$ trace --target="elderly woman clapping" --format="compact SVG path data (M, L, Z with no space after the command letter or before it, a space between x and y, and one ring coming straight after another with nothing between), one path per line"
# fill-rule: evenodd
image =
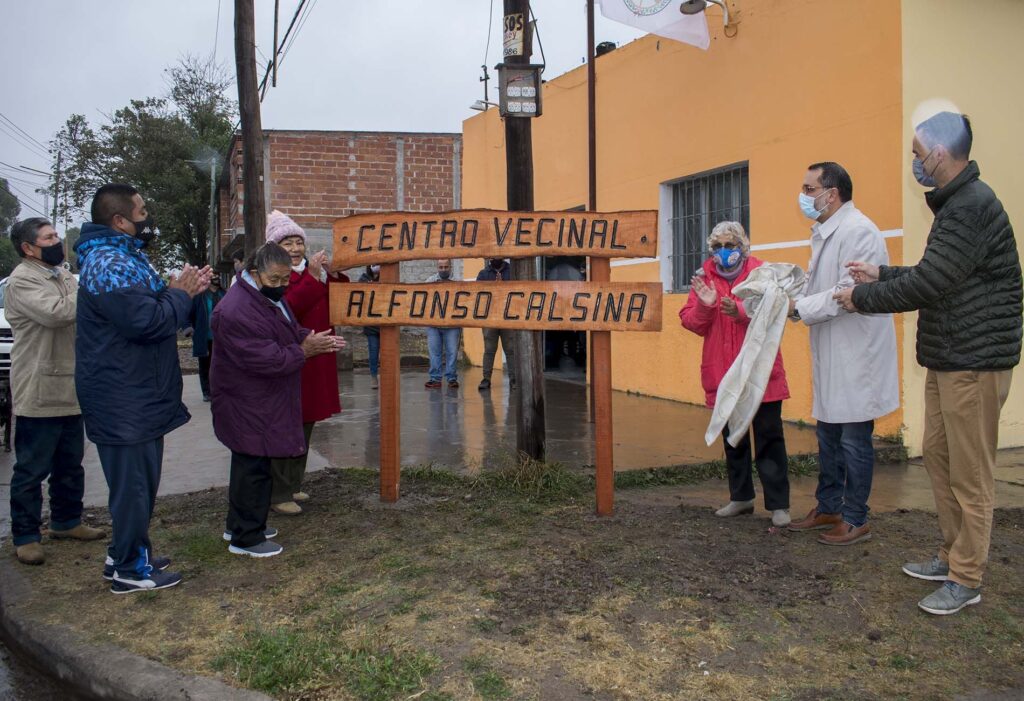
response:
M741 349L750 320L741 304L731 291L763 262L750 255L749 240L739 222L724 221L715 225L707 242L710 256L692 279L689 298L679 314L683 327L703 337L701 378L708 408L714 406L719 385ZM775 362L761 405L753 419L754 454L764 494L765 508L772 512L773 524L781 527L790 523L788 465L781 414L781 401L790 397L780 352ZM729 517L753 513L755 494L752 475L752 456L750 437L746 436L734 447L729 444L727 425L723 433L731 502L716 512L716 516Z
M281 553L281 546L266 539L266 523L272 492L271 459L304 455L307 449L302 420L301 373L307 359L340 350L346 343L326 330L317 334L300 326L283 296L293 269L289 252L273 242L260 247L249 259L230 290L214 310L213 327L215 338L211 374L213 424L217 438L232 451L227 526L231 553L265 558Z

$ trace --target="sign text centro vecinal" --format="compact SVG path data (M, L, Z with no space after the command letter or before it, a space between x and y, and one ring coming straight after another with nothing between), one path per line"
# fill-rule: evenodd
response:
M334 225L334 268L339 269L363 265L433 258L472 258L554 256L564 255L612 258L653 257L657 254L657 211L639 211L602 213L554 211L534 212L512 212L489 210L463 210L444 213L420 213L402 212L356 215L337 220Z

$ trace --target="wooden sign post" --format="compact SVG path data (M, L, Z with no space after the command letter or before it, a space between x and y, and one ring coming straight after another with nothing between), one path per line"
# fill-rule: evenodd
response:
M467 210L441 213L383 213L355 215L334 222L334 270L382 263L380 283L331 285L331 324L381 327L380 389L381 399L380 500L391 503L399 498L400 462L400 326L507 328L534 331L564 329L594 332L595 344L607 343L600 357L610 357L610 331L660 332L662 317L662 288L660 283L610 283L607 260L614 257L653 257L657 250L657 212L516 212L485 210ZM590 256L595 272L590 282L540 282L536 281L400 283L399 264L402 260L476 258L523 258L538 256ZM600 416L596 434L597 512L611 514L614 495L610 365L606 362L594 365L591 381Z

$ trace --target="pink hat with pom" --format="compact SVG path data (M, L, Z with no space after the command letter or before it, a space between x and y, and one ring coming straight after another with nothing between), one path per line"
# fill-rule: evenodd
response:
M304 230L300 227L289 217L278 210L274 210L268 215L266 231L266 242L280 243L283 240L289 237L296 236L301 237L305 243L306 237Z

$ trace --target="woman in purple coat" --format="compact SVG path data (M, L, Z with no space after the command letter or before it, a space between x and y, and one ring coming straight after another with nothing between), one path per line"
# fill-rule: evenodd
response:
M272 482L270 470L271 458L297 457L306 451L301 408L301 370L307 358L337 351L346 344L328 331L316 334L299 326L283 297L291 271L291 256L280 246L270 242L254 252L222 301L214 309L212 328L218 342L214 345L211 369L211 398L215 436L232 451L227 522L231 553L259 557L272 557L284 549L266 538L266 520L270 505Z

